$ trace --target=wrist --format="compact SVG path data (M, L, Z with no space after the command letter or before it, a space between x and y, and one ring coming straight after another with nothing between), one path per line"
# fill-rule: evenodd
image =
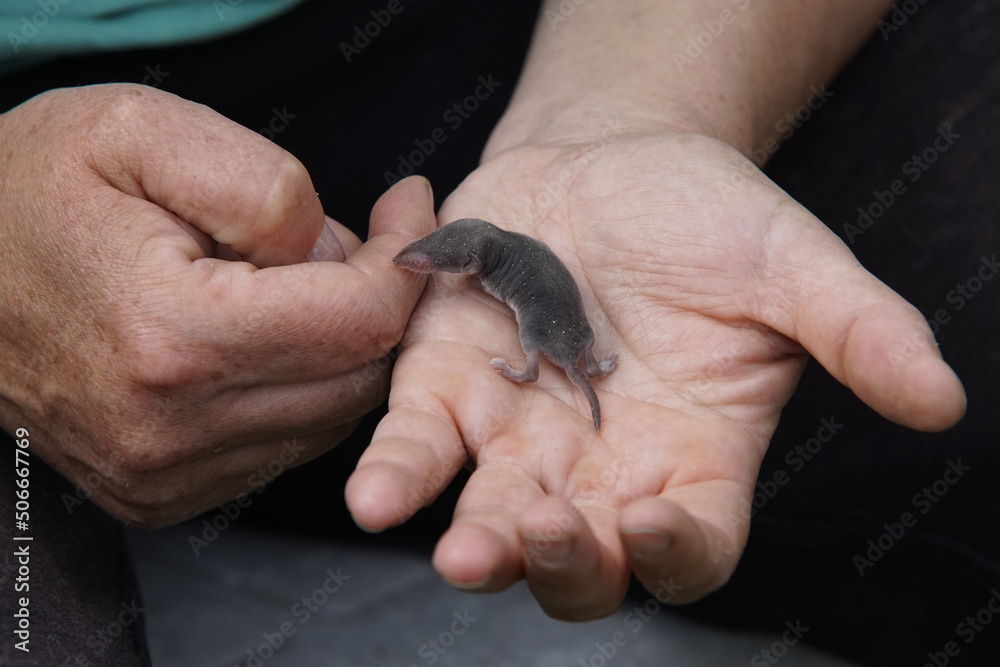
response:
M736 128L711 123L687 113L680 104L650 109L616 100L605 99L598 93L588 93L574 100L514 101L494 129L484 150L482 158L484 162L504 150L524 146L582 146L600 144L624 135L650 134L702 134L730 143L727 139L739 135Z
M575 6L571 19L540 22L513 100L486 147L484 160L511 146L594 142L615 125L620 133L675 132L696 133L716 139L749 156L761 155L761 146L774 150L784 134L776 124L821 89L874 29L875 21L888 5L888 0L819 0L809 7L783 3L751 4L748 0L661 0L646 2L611 0ZM558 0L547 0L545 17L561 11Z

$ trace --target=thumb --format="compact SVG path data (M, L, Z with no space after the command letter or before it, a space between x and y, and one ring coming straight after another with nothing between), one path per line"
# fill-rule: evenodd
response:
M840 240L803 210L800 215L810 217L809 224L798 218L789 227L792 233L775 235L785 239L777 254L784 259L772 278L779 289L769 290L761 316L764 322L801 343L835 378L847 386L862 400L885 418L918 430L937 431L952 427L965 413L966 401L961 381L942 358L928 324L916 308L866 270Z
M198 231L229 247L246 260L260 267L295 263L304 260L319 238L324 224L323 210L305 167L289 153L263 137L203 106L153 88L121 84L108 84L90 88L104 109L93 133L91 165L108 183L128 194L148 200L169 211Z
M368 240L354 253L347 258L347 264L370 275L387 272L408 277L399 284L409 293L419 286L416 290L418 296L424 280L413 281L413 274L406 272L401 274L391 260L403 247L417 238L427 235L434 230L433 199L432 187L427 179L421 176L410 176L393 185L375 204L370 215Z

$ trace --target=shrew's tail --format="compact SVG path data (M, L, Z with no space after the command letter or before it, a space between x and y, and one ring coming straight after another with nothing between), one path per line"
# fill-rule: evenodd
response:
M596 393L590 381L581 370L576 362L572 361L563 368L571 382L582 391L590 404L595 430L600 431L601 418L600 411L600 407Z

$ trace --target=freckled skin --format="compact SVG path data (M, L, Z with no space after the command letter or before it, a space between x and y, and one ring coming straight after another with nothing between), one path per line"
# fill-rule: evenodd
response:
M539 352L564 370L569 378L586 396L591 408L595 430L600 430L600 405L589 378L600 378L614 370L617 364L615 354L608 354L599 362L593 354L594 334L586 316L578 287L563 263L544 243L525 235L500 229L488 222L476 219L462 219L441 227L429 235L406 246L393 260L396 265L412 271L424 273L436 271L466 274L482 290L506 303L514 310L519 327L519 337L527 358L525 371L515 371L504 359L494 358L490 364L504 377L515 382L537 381Z

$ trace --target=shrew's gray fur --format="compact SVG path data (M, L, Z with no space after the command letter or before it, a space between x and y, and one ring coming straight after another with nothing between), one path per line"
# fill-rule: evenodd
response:
M589 379L603 377L616 368L616 354L608 354L599 362L593 354L594 334L586 316L578 287L564 264L544 243L525 235L500 229L491 223L477 219L462 219L446 225L405 247L394 259L396 266L422 273L437 271L467 274L478 287L509 305L514 310L519 328L519 337L527 358L525 371L515 371L504 359L494 358L490 364L507 379L517 382L537 381L539 353L564 370L569 378L585 395L590 405L595 429L600 430L600 405Z

